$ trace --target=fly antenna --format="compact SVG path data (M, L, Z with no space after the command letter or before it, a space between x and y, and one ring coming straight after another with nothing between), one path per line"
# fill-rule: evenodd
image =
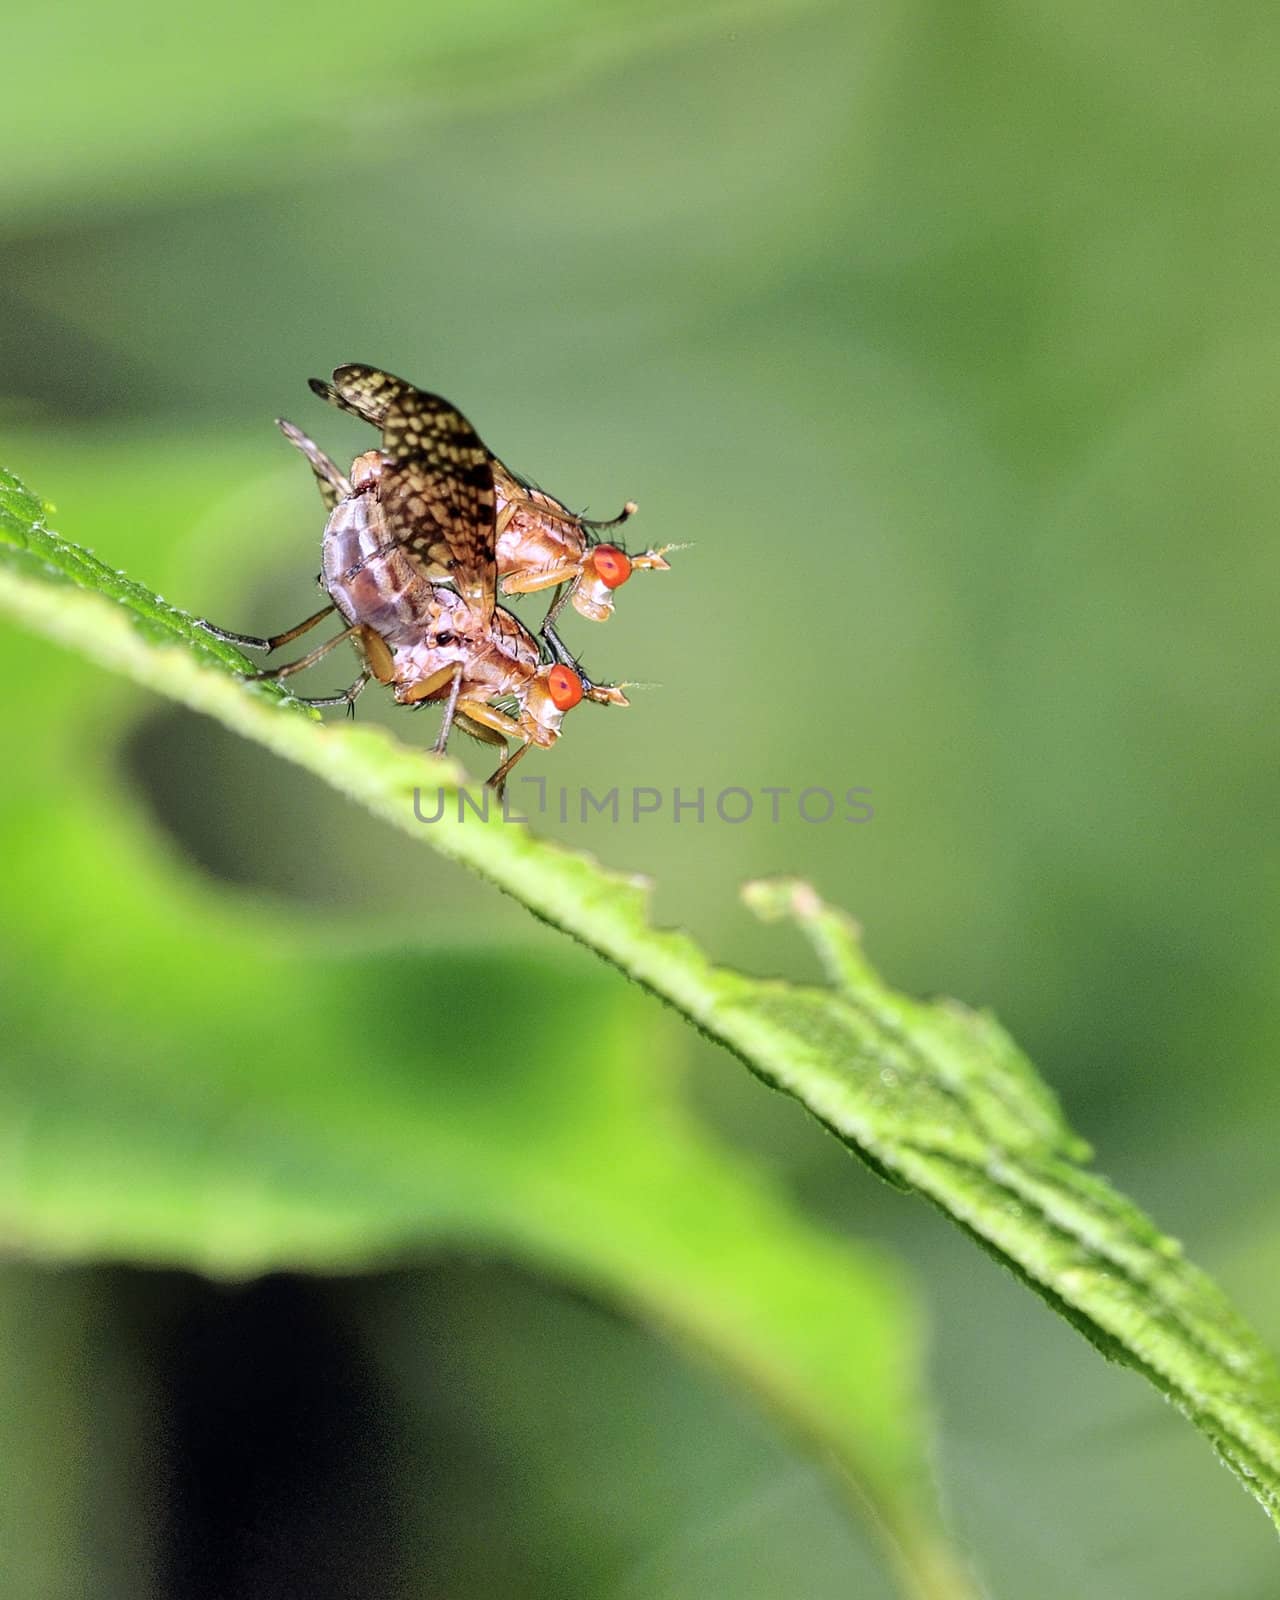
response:
M582 526L592 532L600 532L613 529L622 525L638 512L638 503L628 500L619 514L610 520L595 521L584 518L580 519Z

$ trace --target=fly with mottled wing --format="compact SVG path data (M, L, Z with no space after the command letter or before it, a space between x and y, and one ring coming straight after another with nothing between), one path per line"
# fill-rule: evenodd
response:
M630 500L611 521L592 521L573 511L552 495L524 480L490 453L495 499L495 556L502 594L507 597L558 589L540 631L559 649L552 627L566 602L588 620L605 621L613 612L614 592L638 570L670 570L665 557L672 545L630 556L618 543L602 540L600 536L623 525L638 509ZM320 397L381 429L390 408L405 394L418 392L403 379L366 365L350 364L336 369L330 382L311 379L311 387Z
M270 651L298 637L336 610L346 627L297 660L252 676L281 679L311 667L345 639L353 642L363 661L360 676L343 694L309 699L309 705L351 705L371 679L390 686L399 704L443 703L445 714L435 748L442 753L455 723L484 742L502 746L505 758L487 781L497 788L530 746L548 747L557 741L564 713L585 698L604 704L627 705L620 687L591 683L548 626L545 649L513 614L497 604L499 500L496 463L464 416L447 401L368 367L339 367L332 386L313 379L314 390L375 424L382 433L381 448L361 453L347 474L291 423L279 423L287 438L307 456L329 513L323 539L321 584L331 603L280 636L262 639L205 625L220 637L243 646ZM508 737L519 741L513 754L506 756Z

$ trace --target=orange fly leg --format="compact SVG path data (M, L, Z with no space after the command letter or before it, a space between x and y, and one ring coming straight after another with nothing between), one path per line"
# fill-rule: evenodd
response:
M440 729L433 747L433 754L441 755L445 753L459 699L465 669L461 662L452 662L411 683L397 686L396 697L401 704L415 704L445 696L445 710Z
M436 697L443 690L449 687L459 671L461 664L455 662L442 667L428 676L408 685L398 687L396 698L401 704L413 704Z
M390 648L379 634L366 624L361 630L360 641L370 673L375 677L380 684L389 684L394 680L395 670L393 654Z
M494 529L495 542L504 534L514 518L522 508L520 502L513 498L508 498L503 505L497 516Z
M459 713L456 718L456 725L470 737L480 743L502 749L505 758L507 750L507 736L519 737L511 726L501 732L477 721L465 713Z
M581 570L581 562L577 560L567 560L557 565L525 573L510 573L503 578L501 586L504 595L530 594L577 579Z
M487 786L492 787L497 793L500 799L504 791L506 780L511 770L530 748L530 744L526 742L517 747L486 781Z
M457 714L466 720L505 738L524 738L517 721L507 713L480 700L463 698L459 704ZM486 739L482 742L492 742Z
M507 757L486 781L487 786L493 787L501 796L507 774L534 742L513 718L498 709L478 700L463 700L458 707L458 719L466 725L466 730L482 742L505 746L507 738L515 738L521 741L514 753Z

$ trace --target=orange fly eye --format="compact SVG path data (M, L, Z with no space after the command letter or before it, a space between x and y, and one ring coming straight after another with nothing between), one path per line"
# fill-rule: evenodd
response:
M584 691L581 678L569 666L557 664L550 669L548 676L548 689L554 705L563 712L575 706L582 700Z
M601 544L594 547L592 554L592 562L601 580L608 588L613 589L627 581L632 572L632 564L627 555L617 547L609 544Z

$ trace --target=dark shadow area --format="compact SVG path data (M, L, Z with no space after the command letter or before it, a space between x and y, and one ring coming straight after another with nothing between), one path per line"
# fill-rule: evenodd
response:
M498 1261L458 1256L344 1279L277 1275L243 1285L216 1284L190 1273L117 1268L0 1267L0 1358L25 1401L20 1413L0 1421L0 1524L25 1530L18 1560L2 1564L5 1600L355 1600L562 1600L571 1595L627 1600L737 1599L888 1600L893 1589L868 1532L853 1519L832 1472L792 1445L752 1396L600 1298Z
M343 1303L323 1282L277 1275L244 1287L224 1288L185 1278L158 1359L165 1416L165 1487L159 1524L159 1592L169 1600L221 1600L250 1595L257 1600L323 1600L393 1594L398 1537L392 1510L397 1451L393 1408L349 1327Z
M342 797L320 789L308 775L282 762L270 761L227 730L168 706L149 710L130 730L119 757L128 782L169 839L201 871L228 884L261 890L301 901L329 905L347 900L335 882L335 853L323 846L351 827L351 809Z

